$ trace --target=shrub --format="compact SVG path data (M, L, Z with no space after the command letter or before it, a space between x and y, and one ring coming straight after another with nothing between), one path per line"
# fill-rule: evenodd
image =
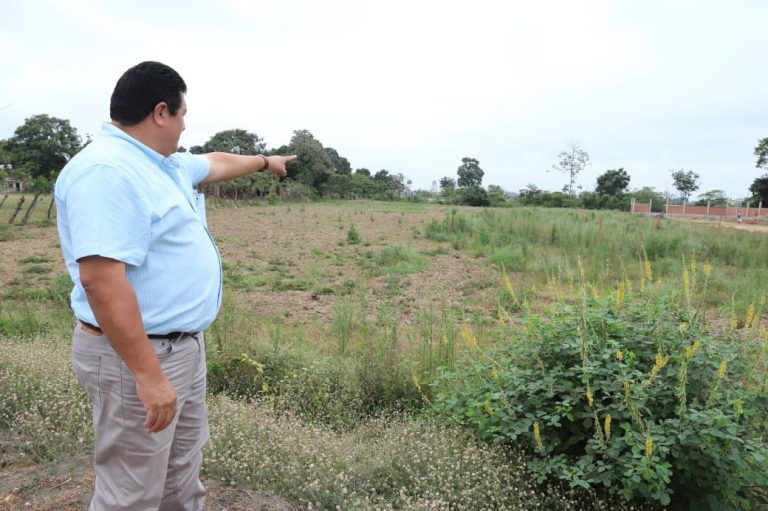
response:
M643 296L633 300L622 288L614 297L588 297L584 289L578 306L561 305L549 322L530 316L524 328L500 331L504 344L469 363L460 371L443 373L435 384L435 409L441 414L472 428L480 438L491 442L522 444L535 455L527 466L540 482L555 477L566 481L574 488L600 488L629 500L645 500L682 509L750 509L758 499L754 489L767 485L765 463L768 452L762 438L767 426L764 361L768 343L764 332L737 340L734 329L726 332L709 331L697 323L696 316L665 297L649 303Z
M490 206L491 202L486 190L479 186L467 186L469 187L460 188L457 193L457 202L461 204L472 206Z
M362 238L353 223L347 232L347 242L350 244L358 244L362 242Z

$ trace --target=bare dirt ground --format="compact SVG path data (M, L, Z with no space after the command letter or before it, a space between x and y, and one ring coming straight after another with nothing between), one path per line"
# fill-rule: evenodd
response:
M427 253L443 246L444 252L430 256L427 270L409 274L400 279L395 300L399 307L398 313L407 324L421 312L434 307L444 300L447 305L472 310L485 310L492 301L488 299L490 285L496 277L494 271L481 261L471 259L466 255L426 239L422 233L430 221L443 219L448 209L436 206L351 202L336 205L322 204L293 205L268 208L215 209L208 213L209 226L216 239L223 259L230 267L230 271L257 274L268 282L254 291L236 293L238 302L254 314L269 317L282 317L292 323L305 323L331 317L340 292L324 294L317 289L338 290L349 282L365 288L369 296L371 309L375 311L387 294L385 278L362 267L360 261L375 255L388 247L403 246L415 252ZM352 225L360 234L361 244L347 244L347 234ZM297 290L285 289L293 282L308 283L307 289ZM262 271L277 266L277 271Z
M58 463L42 465L32 463L23 454L17 441L6 434L0 433L0 511L81 511L87 508L93 491L94 477L91 457L87 455L75 456ZM242 489L225 487L214 481L204 481L207 491L206 511L299 511L301 508L278 496L263 492L255 492Z
M330 317L345 285L364 288L369 295L371 311L376 311L384 298L394 299L405 322L411 322L419 313L444 303L468 311L490 312L495 274L482 260L476 260L443 244L436 244L422 236L429 221L443 219L448 209L438 206L358 202L337 204L294 204L269 207L209 208L208 222L225 264L225 275L249 279L257 284L228 288L240 310L265 318L278 317L289 323L307 323ZM13 291L47 290L56 276L65 274L55 226L14 227L9 241L0 242L0 289L4 295ZM406 247L415 253L428 253L429 263L424 271L409 274L400 279L394 294L382 275L363 266L361 261L370 260L392 245ZM360 233L361 243L347 244L347 234L352 225ZM442 247L439 253L430 253L438 247Z
M225 264L225 275L251 284L240 287L227 286L239 312L296 324L329 325L339 298L354 300L356 295L341 292L349 283L366 292L369 307L373 313L385 302L393 304L400 321L406 325L416 320L419 314L430 310L438 313L444 305L469 313L494 314L498 274L485 262L426 239L423 234L428 222L445 218L447 209L438 206L353 202L337 204L297 204L273 206L209 208L208 222ZM0 511L22 510L65 511L86 509L92 492L94 477L90 455L82 454L53 464L37 465L23 454L17 439L0 432ZM6 296L37 290L45 293L56 277L66 273L61 256L55 225L12 228L9 239L0 243L0 293ZM204 481L208 490L207 511L237 510L293 511L300 508L279 496L226 487L214 481ZM376 255L395 245L429 258L425 269L399 276L393 281L370 266ZM353 224L360 237L360 243L348 243L348 233Z
M681 220L699 224L703 224L718 228L727 228L740 230L759 233L764 233L768 232L768 223L760 223L749 220L739 223L732 221L714 221L705 219L690 218ZM673 219L678 220L673 217L666 217Z

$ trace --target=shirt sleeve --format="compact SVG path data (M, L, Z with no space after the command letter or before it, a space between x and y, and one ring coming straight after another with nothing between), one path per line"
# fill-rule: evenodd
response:
M177 160L186 174L193 187L197 185L207 177L210 171L210 163L206 156L188 153L176 153Z
M66 215L71 234L73 254L75 261L87 256L97 255L121 261L127 264L138 266L142 264L147 254L151 237L151 211L147 204L136 183L132 183L120 169L101 165L95 165L84 170L70 185L63 199L66 204Z

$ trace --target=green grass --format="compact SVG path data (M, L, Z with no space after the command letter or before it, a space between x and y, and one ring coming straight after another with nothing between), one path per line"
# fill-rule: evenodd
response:
M32 202L34 195L26 193L21 194L17 193L11 193L0 209L0 224L8 224L23 196L24 202L20 210L14 220L14 225L20 225L28 209ZM48 210L52 197L51 195L41 195L37 202L34 206L27 222L30 225L50 225L50 221L47 217ZM54 206L51 211L51 219L55 221L56 208ZM2 241L2 228L0 228L0 241Z
M20 264L43 263L47 263L54 262L52 258L46 255L33 255L31 256L25 257L18 260L19 265Z
M23 269L24 273L43 274L52 272L52 266L33 265L32 266L28 266Z
M419 253L408 247L400 245L392 245L384 248L377 253L370 251L366 251L359 260L360 264L375 275L402 275L424 271L429 265L429 258L423 254Z
M643 279L643 262L647 260L652 264L654 280L665 282L668 289L680 288L682 268L695 261L700 266L708 262L723 277L713 282L709 298L712 308L725 303L730 306L732 296L737 309L742 312L758 300L768 284L768 237L744 231L667 220L658 225L654 219L626 213L549 209L491 209L469 214L453 210L441 221L433 221L426 227L426 236L436 241L448 242L455 248L486 257L500 268L527 275L530 283L540 286L552 277L562 280L572 280L581 262L584 278L600 288L613 288L623 279L638 283Z

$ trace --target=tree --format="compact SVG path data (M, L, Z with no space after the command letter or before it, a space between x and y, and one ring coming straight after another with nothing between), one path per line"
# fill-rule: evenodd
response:
M339 154L335 149L330 147L326 147L325 150L329 157L336 173L339 174L343 174L347 175L351 174L351 166L349 160L339 155Z
M219 132L214 135L200 148L200 152L204 153L213 152L226 152L235 154L246 155L262 154L264 152L266 145L263 140L254 133L250 133L245 130L239 129L232 129ZM199 145L192 148L197 149Z
M40 114L26 119L24 123L15 130L14 136L5 141L4 145L14 169L22 171L28 174L33 178L41 177L52 182L63 167L82 147L82 141L76 130L68 120L51 117L45 114Z
M257 134L241 129L231 129L215 133L203 146L192 146L188 151L194 154L199 154L213 152L224 152L242 155L264 154L266 145L264 141ZM266 197L274 182L273 176L263 173L255 173L232 180L212 184L213 194L217 196L228 196L236 199L241 198Z
M676 171L670 171L673 179L673 186L679 191L684 202L686 202L691 194L699 188L698 180L700 175L690 170L681 169Z
M768 168L768 137L758 140L758 144L755 148L754 153L757 157L756 168Z
M489 200L491 206L501 206L507 203L507 197L504 191L501 186L495 185L489 185L487 190Z
M353 197L352 177L351 174L341 174L337 173L330 176L327 181L323 182L320 186L320 191L323 196L330 196L334 198L347 199Z
M358 175L362 175L370 177L371 175L370 170L366 168L359 168L355 170L355 174Z
M616 169L606 170L603 174L597 177L597 184L595 192L599 194L615 197L625 193L630 181L630 177L626 171L622 168Z
M728 198L725 192L719 189L715 189L703 193L698 196L698 200L696 204L697 205L705 206L709 204L713 206L723 206L727 204Z
M455 192L456 188L456 180L450 177L446 176L441 178L439 182L441 193L445 196L450 196Z
M566 150L562 151L558 154L559 162L553 165L552 169L558 172L565 174L569 176L569 184L564 188L571 196L575 195L574 185L578 174L583 171L586 166L590 163L590 158L587 152L579 147L575 142L566 148Z
M490 206L491 204L488 194L483 188L478 185L473 185L469 186L465 186L459 189L458 194L458 203L473 206Z
M646 204L651 202L652 212L659 212L663 211L666 201L664 194L655 190L653 187L644 187L639 189L635 190L630 193L630 197L635 199L636 202Z
M370 173L366 174L361 172L357 172L351 176L350 186L352 196L358 198L372 198L380 194L386 194L386 186L385 184L370 177Z
M763 202L764 207L768 206L768 174L764 174L763 176L756 178L750 186L749 190L752 194L753 200ZM768 139L764 139L764 140L768 141Z
M6 147L7 141L3 140L0 140L0 165L10 164L10 155Z
M319 141L307 130L295 130L289 145L289 154L296 154L298 157L288 169L288 177L302 182L315 191L317 191L320 184L327 180L334 172L334 166L329 155Z
M386 191L387 190L394 194L400 194L405 190L404 177L402 173L394 174L390 174L386 169L382 169L373 176L373 180L383 183Z
M458 179L457 183L459 188L471 187L475 186L480 187L482 183L482 179L484 175L483 171L479 166L479 161L473 158L465 157L462 160L462 165L457 169Z
M529 183L525 188L519 190L519 200L522 204L527 205L537 205L541 203L542 198L546 192L533 183Z

